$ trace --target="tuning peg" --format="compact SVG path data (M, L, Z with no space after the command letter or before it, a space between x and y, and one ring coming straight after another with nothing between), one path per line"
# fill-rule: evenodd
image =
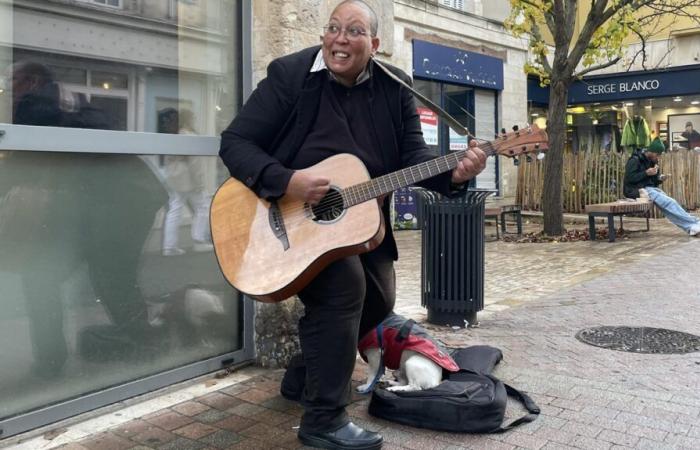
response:
M512 128L512 130L517 132L519 129L518 125L514 125Z
M540 152L540 153L537 154L537 159L541 161L542 160L545 158L545 153Z
M505 128L501 128L501 134L505 135L506 134L506 130Z
M527 163L532 163L533 159L528 153L526 156L526 159Z
M519 158L514 156L513 161L514 166L519 166L520 164Z

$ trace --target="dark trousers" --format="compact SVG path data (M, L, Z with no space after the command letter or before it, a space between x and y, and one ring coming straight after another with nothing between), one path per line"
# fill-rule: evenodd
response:
M332 431L345 425L349 420L345 408L351 400L351 378L355 364L358 339L378 325L393 308L395 301L395 277L392 254L381 244L376 250L362 255L350 257L334 262L321 272L298 296L305 307L305 314L299 321L299 333L303 357L306 368L306 383L302 398L305 411L300 425L305 431L316 432Z

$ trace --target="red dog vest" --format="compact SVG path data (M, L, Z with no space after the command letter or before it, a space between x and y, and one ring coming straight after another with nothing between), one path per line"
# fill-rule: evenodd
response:
M392 313L382 322L383 328L382 336L384 351L384 365L391 370L399 370L401 355L404 350L412 350L430 359L449 372L459 372L459 367L448 353L445 348L430 337L426 330L414 323L409 334L403 339L399 336L399 332L408 319ZM358 344L358 349L362 358L366 361L365 351L370 348L379 348L376 328L365 335Z

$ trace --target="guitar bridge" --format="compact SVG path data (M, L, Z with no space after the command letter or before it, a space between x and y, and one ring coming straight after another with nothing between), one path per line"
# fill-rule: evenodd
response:
M268 212L268 217L270 226L275 236L282 244L285 251L289 249L289 242L285 227L284 220L283 216L276 201L272 201L270 205Z

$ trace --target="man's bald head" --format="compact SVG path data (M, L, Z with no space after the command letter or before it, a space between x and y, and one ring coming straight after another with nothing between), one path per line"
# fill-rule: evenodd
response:
M345 4L351 4L356 5L360 7L366 11L369 17L370 32L372 37L377 36L378 30L378 18L375 12L367 3L362 0L344 0L336 6L331 14L331 17L335 13L338 8Z

